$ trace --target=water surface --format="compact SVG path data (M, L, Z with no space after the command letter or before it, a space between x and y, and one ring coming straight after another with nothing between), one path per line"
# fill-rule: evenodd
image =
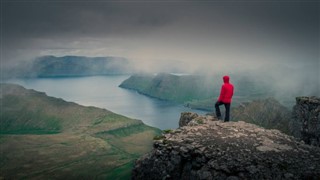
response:
M107 109L113 112L132 118L142 120L145 124L162 129L168 129L177 128L179 119L181 112L189 111L201 114L205 114L205 112L184 107L184 106L148 97L140 94L135 91L124 89L117 86L130 76L94 76L92 77L55 78L16 79L7 82L23 85L26 88L44 92L50 96L61 98L67 101L75 102L82 105L89 106L94 106Z

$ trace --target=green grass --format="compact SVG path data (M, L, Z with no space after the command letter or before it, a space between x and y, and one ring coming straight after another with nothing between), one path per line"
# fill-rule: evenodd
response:
M131 126L123 128L120 128L104 132L98 133L98 135L101 134L107 134L112 135L116 137L124 137L129 136L133 134L135 134L146 131L151 131L151 130L156 132L158 131L154 128L152 128L141 123L139 124L131 125Z
M0 134L7 134L5 133L11 134L47 134L45 133L51 134L58 133L62 131L62 128L61 119L57 117L53 116L49 116L42 112L38 112L23 110L25 109L11 110L10 110L5 109L9 107L12 108L16 108L11 106L9 106L5 103L3 103L3 107L4 107L0 114L1 120Z
M201 119L197 119L197 123L200 124L204 124L203 120Z
M210 99L199 100L195 100L189 101L183 104L185 105L185 106L193 109L197 109L207 111L212 111L214 110L214 106L216 99L212 98L208 98Z
M199 76L179 76L168 74L159 74L155 76L151 75L134 75L129 78L123 82L120 86L125 88L132 89L136 90L141 93L149 96L165 100L168 100L176 102L181 103L195 99L204 99L212 96L212 86L210 85L208 86L203 78Z
M160 140L165 139L165 136L161 135L157 135L153 137L153 140Z
M144 125L141 121L128 118L111 112L107 110L93 107L86 107L60 99L49 97L44 94L31 90L27 90L20 86L5 84L0 84L2 92L2 96L0 99L2 105L0 115L1 119L0 136L0 152L1 156L0 160L1 178L8 179L76 179L82 178L89 179L101 178L108 179L129 179L133 161L143 154L151 150L154 136L161 133L161 130Z
M171 129L165 129L167 130L163 130L164 135L165 134L173 132L173 130Z
M22 129L19 129L15 130L8 130L10 131L5 130L1 130L0 134L18 134L16 135L31 134L39 135L48 134L57 134L61 132L59 131L52 131L44 130L38 129L40 130L34 129L28 129L26 130Z
M105 179L120 180L127 180L131 179L131 170L133 167L135 162L131 161L130 162L116 168L112 170L110 171L112 172L107 172L107 176L106 174Z
M111 123L124 122L128 122L132 121L132 120L128 118L117 114L111 113L109 114L104 115L106 116L98 117L97 119L93 120L92 125L95 126L100 125L106 123Z
M164 100L168 100L173 102L185 104L187 106L195 109L199 109L207 111L212 111L214 107L214 104L219 95L221 86L223 83L220 75L210 76L191 75L183 76L177 76L169 74L147 75L134 75L123 82L120 86L126 88L135 90L146 95ZM234 84L235 90L232 106L238 106L241 102L265 98L274 96L274 93L270 85L266 82L258 80L246 75L231 75L231 82Z

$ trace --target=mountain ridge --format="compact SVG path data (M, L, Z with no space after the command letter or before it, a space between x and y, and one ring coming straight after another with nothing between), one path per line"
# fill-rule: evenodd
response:
M142 74L133 75L121 83L119 87L134 90L140 93L151 97L183 104L188 107L195 109L199 109L210 112L214 112L214 106L217 96L218 98L220 84L216 81L215 83L209 79L209 80L202 76L187 75L181 76L166 74ZM275 98L264 95L255 97L251 97L253 92L256 91L255 94L264 94L264 90L260 91L261 87L259 86L254 88L254 85L247 78L238 77L239 81L238 84L245 83L241 86L236 86L236 90L231 107L231 121L243 121L253 123L268 129L277 129L288 134L292 134L294 130L290 128L291 114L291 110L287 107L283 105L277 100ZM247 85L249 88L248 93L246 87ZM213 87L217 87L214 90Z
M107 57L98 57L76 56L62 56L60 57L48 55L38 57L28 62L18 64L15 66L8 69L3 69L4 73L4 78L12 78L21 77L25 78L44 77L71 77L84 76L107 75L111 75L130 74L134 72L134 68L132 64L128 59L121 57L105 56Z
M157 74L134 74L120 84L119 87L134 90L140 93L151 97L183 104L194 109L199 109L211 112L214 107L212 102L219 96L222 80L218 75L213 76L199 75L184 75L180 76L166 73L161 73ZM244 75L238 76L235 75L231 80L235 87L235 94L233 98L233 105L238 106L241 102L259 99L263 98L267 98L273 95L273 91L268 83L264 81L260 82Z

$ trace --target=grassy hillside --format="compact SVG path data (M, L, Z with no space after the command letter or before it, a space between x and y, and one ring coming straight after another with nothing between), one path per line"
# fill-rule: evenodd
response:
M146 74L142 75L133 75L128 79L121 83L120 87L136 90L140 93L153 97L158 98L164 100L174 101L175 102L182 103L196 99L199 100L209 98L213 96L213 92L217 93L217 89L213 89L212 83L207 83L203 77L199 76L178 76L170 74L147 75Z
M76 179L80 178L89 179L130 179L130 174L133 160L150 150L152 146L152 138L156 135L160 133L160 130L144 125L141 121L128 118L103 109L92 107L86 107L59 99L47 96L43 93L25 89L20 86L9 84L1 84L1 91L0 100L1 106L0 147L0 179L31 179Z
M190 75L186 76L177 76L169 74L160 74L156 75L134 75L123 82L120 86L125 88L137 90L139 92L150 96L183 104L186 106L191 108L204 110L210 112L215 112L214 106L219 94L222 83L222 80L215 77L223 77L218 75L210 77ZM243 121L255 124L268 129L278 129L287 134L291 134L291 130L289 128L291 113L288 109L273 98L274 92L268 83L258 78L254 78L244 75L231 75L231 83L233 83L235 90L231 106L232 108L231 117L233 121ZM223 112L225 107L220 107Z
M221 79L222 75L209 76L191 75L180 76L169 74L163 74L153 75L144 74L140 75L133 75L125 81L121 83L120 87L136 90L140 93L163 100L167 100L183 104L191 108L209 111L213 110L215 101L216 101L219 95L221 86L223 83ZM231 75L231 81L234 85L235 89L233 100L233 107L237 106L242 102L270 97L273 96L274 92L268 83L245 75Z

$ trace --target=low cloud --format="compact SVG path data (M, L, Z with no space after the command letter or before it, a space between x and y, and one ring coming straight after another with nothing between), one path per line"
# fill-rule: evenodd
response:
M2 1L1 67L14 66L20 61L29 61L39 56L48 55L63 56L67 55L124 57L134 62L136 67L140 71L154 72L180 68L189 73L215 74L214 73L228 74L236 72L254 72L273 81L279 92L286 88L294 90L298 87L304 87L298 92L319 92L319 30L319 2L296 1L292 2L258 1L233 2L201 1L181 1L169 2L151 1L147 3L138 1L100 1L96 2L82 1L65 1L25 2L24 1Z

